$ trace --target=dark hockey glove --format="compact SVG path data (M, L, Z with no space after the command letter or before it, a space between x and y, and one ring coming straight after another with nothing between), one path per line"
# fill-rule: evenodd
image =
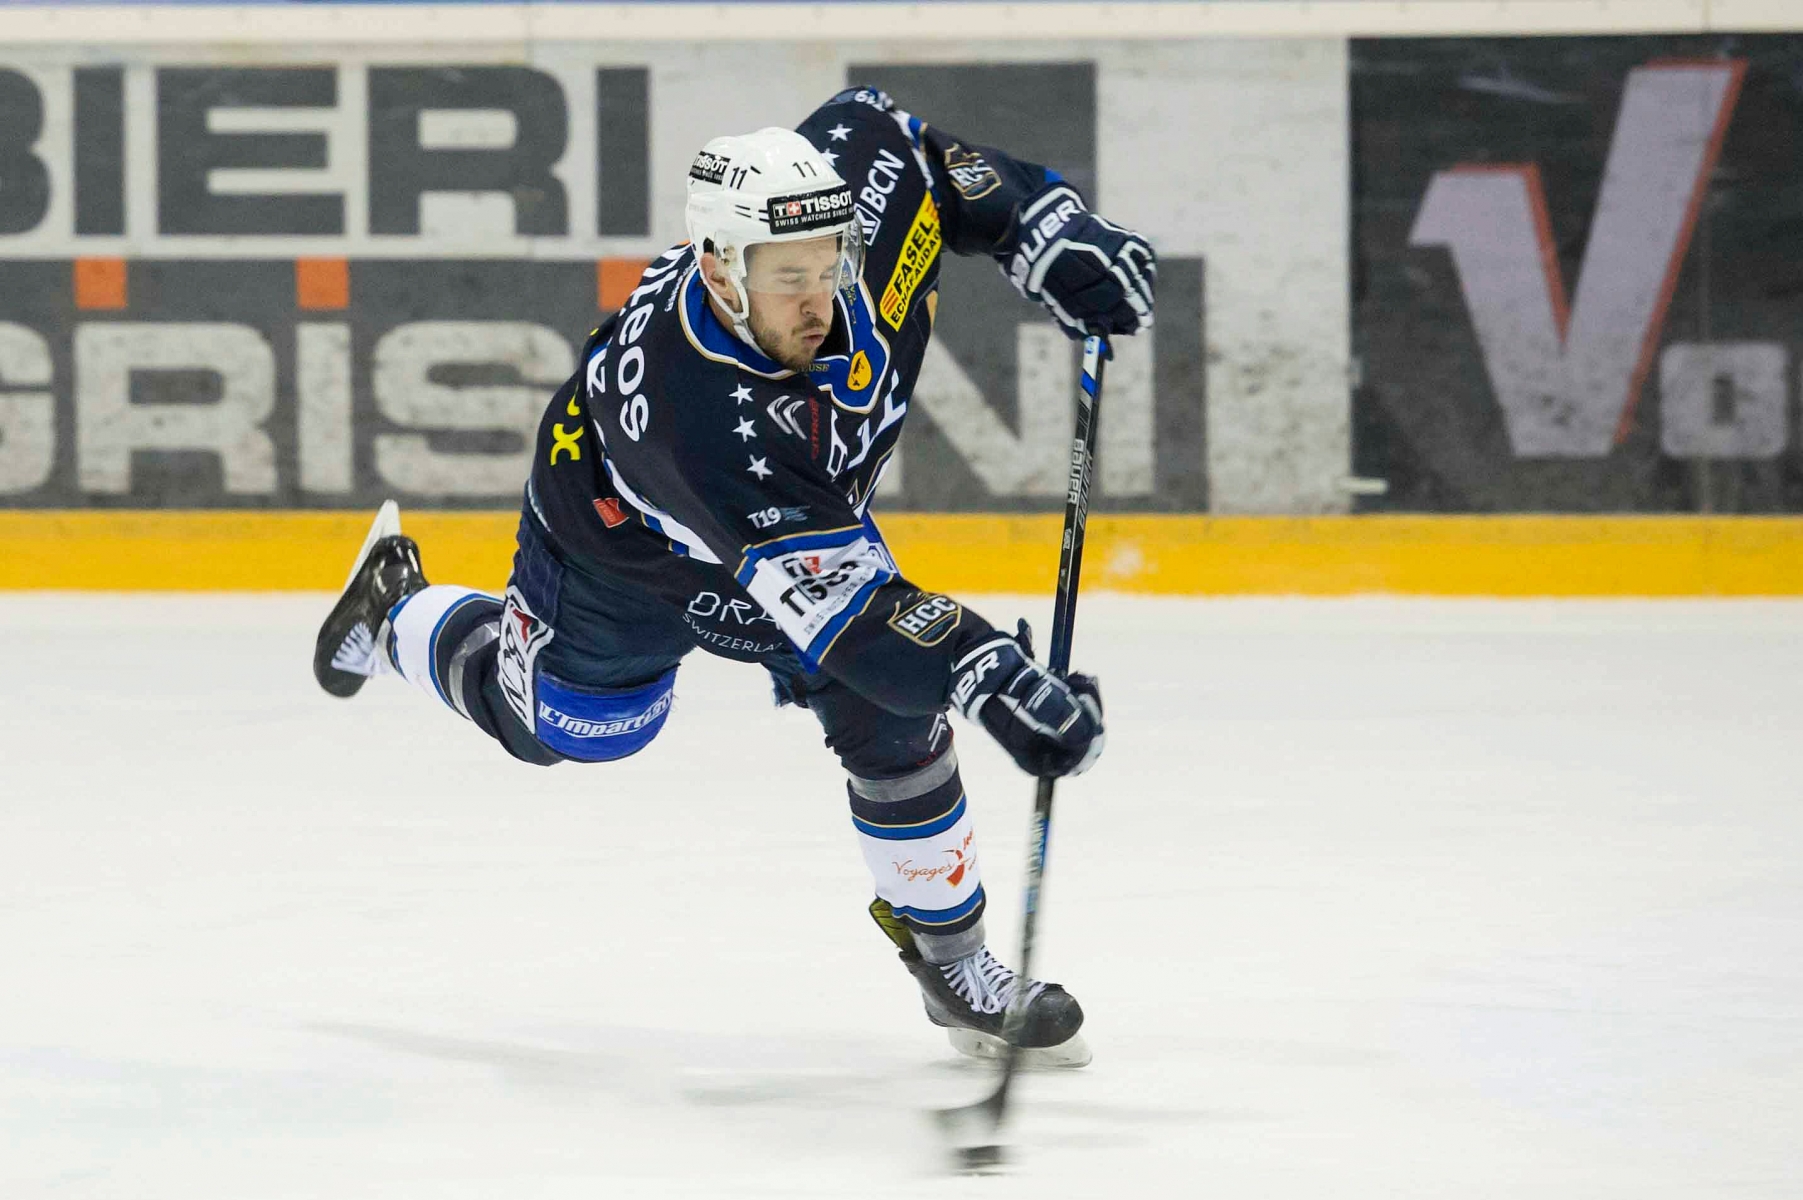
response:
M1014 638L998 634L966 653L953 667L952 703L969 719L980 722L1027 773L1045 778L1079 774L1089 768L1102 752L1105 739L1099 686L1093 678L1075 673L1062 680L1036 663Z
M1043 304L1071 338L1082 338L1094 329L1109 334L1133 334L1152 325L1157 255L1142 238L1088 211L1078 193L1065 182L1053 182L1021 203L1014 249L997 257L1012 285L1023 297Z

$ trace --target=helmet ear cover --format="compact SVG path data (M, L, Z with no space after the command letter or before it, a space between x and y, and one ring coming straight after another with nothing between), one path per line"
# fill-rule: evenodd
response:
M742 273L735 274L731 264L737 256L732 254L732 247L717 247L712 238L703 240L703 253L714 258L717 269L714 274L701 270L703 284L707 291L735 316L735 328L749 317L750 304ZM722 272L725 277L725 282L730 291L722 290L717 281Z

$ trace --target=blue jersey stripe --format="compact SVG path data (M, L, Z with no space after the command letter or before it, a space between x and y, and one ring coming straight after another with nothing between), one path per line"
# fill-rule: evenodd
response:
M825 531L801 533L742 548L743 557L734 578L744 587L753 576L757 562L800 551L840 549L856 542L859 538L870 536L871 529L862 524Z
M798 647L798 651L809 666L817 668L844 629L867 609L876 591L885 584L895 578L895 574L880 568L873 578L860 589L846 606L824 626L807 647Z

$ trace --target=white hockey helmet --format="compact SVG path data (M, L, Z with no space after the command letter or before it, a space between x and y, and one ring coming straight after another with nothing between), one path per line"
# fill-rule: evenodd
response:
M862 238L850 188L823 154L798 132L769 126L749 134L715 137L705 145L690 165L685 216L687 232L698 253L710 250L724 269L738 302L734 331L746 343L757 347L749 329L748 264L750 248L756 244L807 240L831 235L840 240L835 286L854 288L862 265ZM810 279L797 290L811 290L819 284ZM785 290L779 283L758 290Z

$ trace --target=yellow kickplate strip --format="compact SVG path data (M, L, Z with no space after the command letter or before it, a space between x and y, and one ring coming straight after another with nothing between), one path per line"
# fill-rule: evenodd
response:
M1096 589L1167 594L1278 594L1339 595L1372 592L1433 595L1574 596L1803 595L1803 517L1313 517L1096 516L1090 523L1084 581ZM372 517L365 512L0 511L0 588L103 590L337 590ZM1061 518L903 513L880 516L880 523L907 576L926 587L949 592L1047 592L1055 581ZM498 589L507 579L518 516L512 512L405 512L404 527L420 542L427 572L433 579Z
M374 516L374 512L79 511L22 512L0 511L0 588L211 591L339 590ZM519 514L403 512L403 529L421 542L429 576L486 587L505 584Z
M1341 595L1367 593L1490 596L1606 596L1803 595L1803 518L1460 516L1263 517L1098 516L1090 522L1083 583L1099 589L1166 594ZM946 591L1049 591L1055 584L1059 517L903 515L880 520L905 571L923 585Z

